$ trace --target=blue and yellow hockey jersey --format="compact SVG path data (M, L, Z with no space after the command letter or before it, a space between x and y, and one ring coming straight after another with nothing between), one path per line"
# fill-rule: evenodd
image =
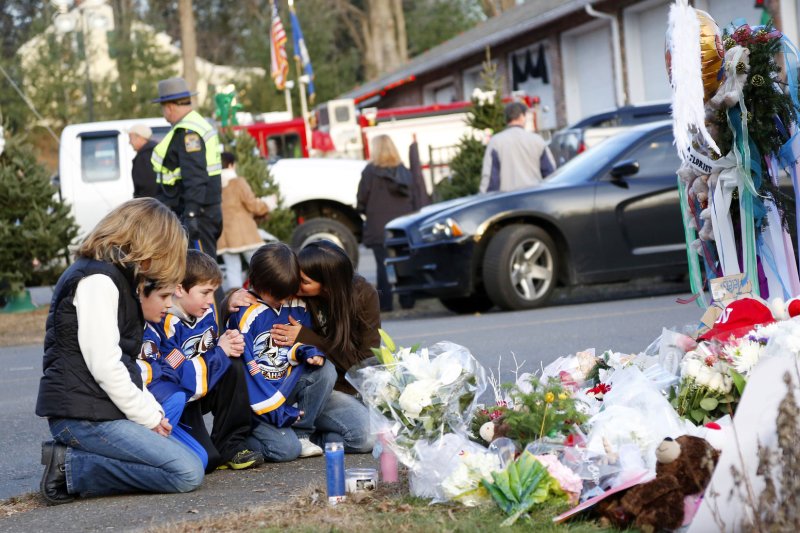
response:
M229 318L228 329L238 329L243 335L245 342L245 350L242 357L246 367L248 390L251 407L255 415L265 422L278 427L286 427L294 423L299 415L299 410L293 406L286 405L286 400L303 372L305 360L318 355L324 355L316 347L298 343L290 348L275 345L269 332L274 324L288 324L290 316L304 326L311 326L311 318L302 301L294 299L279 309L274 309L261 300L256 304L243 308Z
M142 382L160 403L165 402L173 393L183 391L177 371L168 364L161 350L161 337L154 325L150 323L145 323L142 346L137 362L141 372Z
M224 351L217 345L218 332L213 305L201 318L189 318L176 308L172 308L162 321L158 329L162 337L161 351L167 364L176 371L181 385L189 395L188 402L204 397L230 367L230 360Z

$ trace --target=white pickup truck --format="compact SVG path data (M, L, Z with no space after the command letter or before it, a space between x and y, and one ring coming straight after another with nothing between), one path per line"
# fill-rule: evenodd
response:
M152 118L79 124L67 126L61 134L58 182L62 198L71 205L73 214L80 228L80 236L85 235L108 211L133 196L133 185L131 177L132 160L135 153L128 141L127 129L137 123L145 123L153 129L155 140L160 140L169 130L170 126L163 118ZM362 228L362 219L356 211L356 194L361 172L367 163L362 160L328 159L283 159L271 166L270 170L280 190L284 205L294 211L298 224L292 236L292 245L299 248L309 242L323 238L337 241L357 264L358 249Z

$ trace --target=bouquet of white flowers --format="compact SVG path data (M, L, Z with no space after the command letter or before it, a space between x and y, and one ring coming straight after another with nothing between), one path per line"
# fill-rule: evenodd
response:
M486 388L485 371L466 348L449 342L440 342L428 348L397 348L389 336L381 330L384 346L375 350L376 356L349 370L346 377L361 395L363 400L373 414L373 431L390 431L394 438L390 443L401 462L410 467L414 463L413 445L420 440L432 441L448 433L461 433L466 435L479 397Z

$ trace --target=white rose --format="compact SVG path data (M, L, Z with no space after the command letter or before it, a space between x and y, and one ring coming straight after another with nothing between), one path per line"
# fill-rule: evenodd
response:
M409 384L402 392L399 397L398 403L406 416L413 418L419 417L421 410L425 407L432 405L431 394L432 388L427 381L417 381Z
M708 366L702 365L700 369L695 378L695 380L699 385L708 387L710 383L712 376L712 371Z
M683 369L683 376L690 377L697 377L701 369L702 365L697 359L689 359L684 362Z
M710 380L708 385L709 389L720 392L723 392L724 387L723 376L718 372L714 372Z

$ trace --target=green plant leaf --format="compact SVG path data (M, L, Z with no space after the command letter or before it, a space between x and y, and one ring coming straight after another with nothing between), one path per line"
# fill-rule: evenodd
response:
M383 342L390 352L396 352L396 346L394 342L387 332L383 329L379 329L378 331Z
M708 412L710 412L717 408L719 402L716 398L710 397L706 397L700 401L700 408Z
M706 413L701 409L693 409L689 412L691 417L695 422L696 423L700 424L698 423L702 422L706 415Z
M729 371L731 375L734 385L740 397L743 393L744 389L746 385L746 381L745 377L734 369L730 369Z

